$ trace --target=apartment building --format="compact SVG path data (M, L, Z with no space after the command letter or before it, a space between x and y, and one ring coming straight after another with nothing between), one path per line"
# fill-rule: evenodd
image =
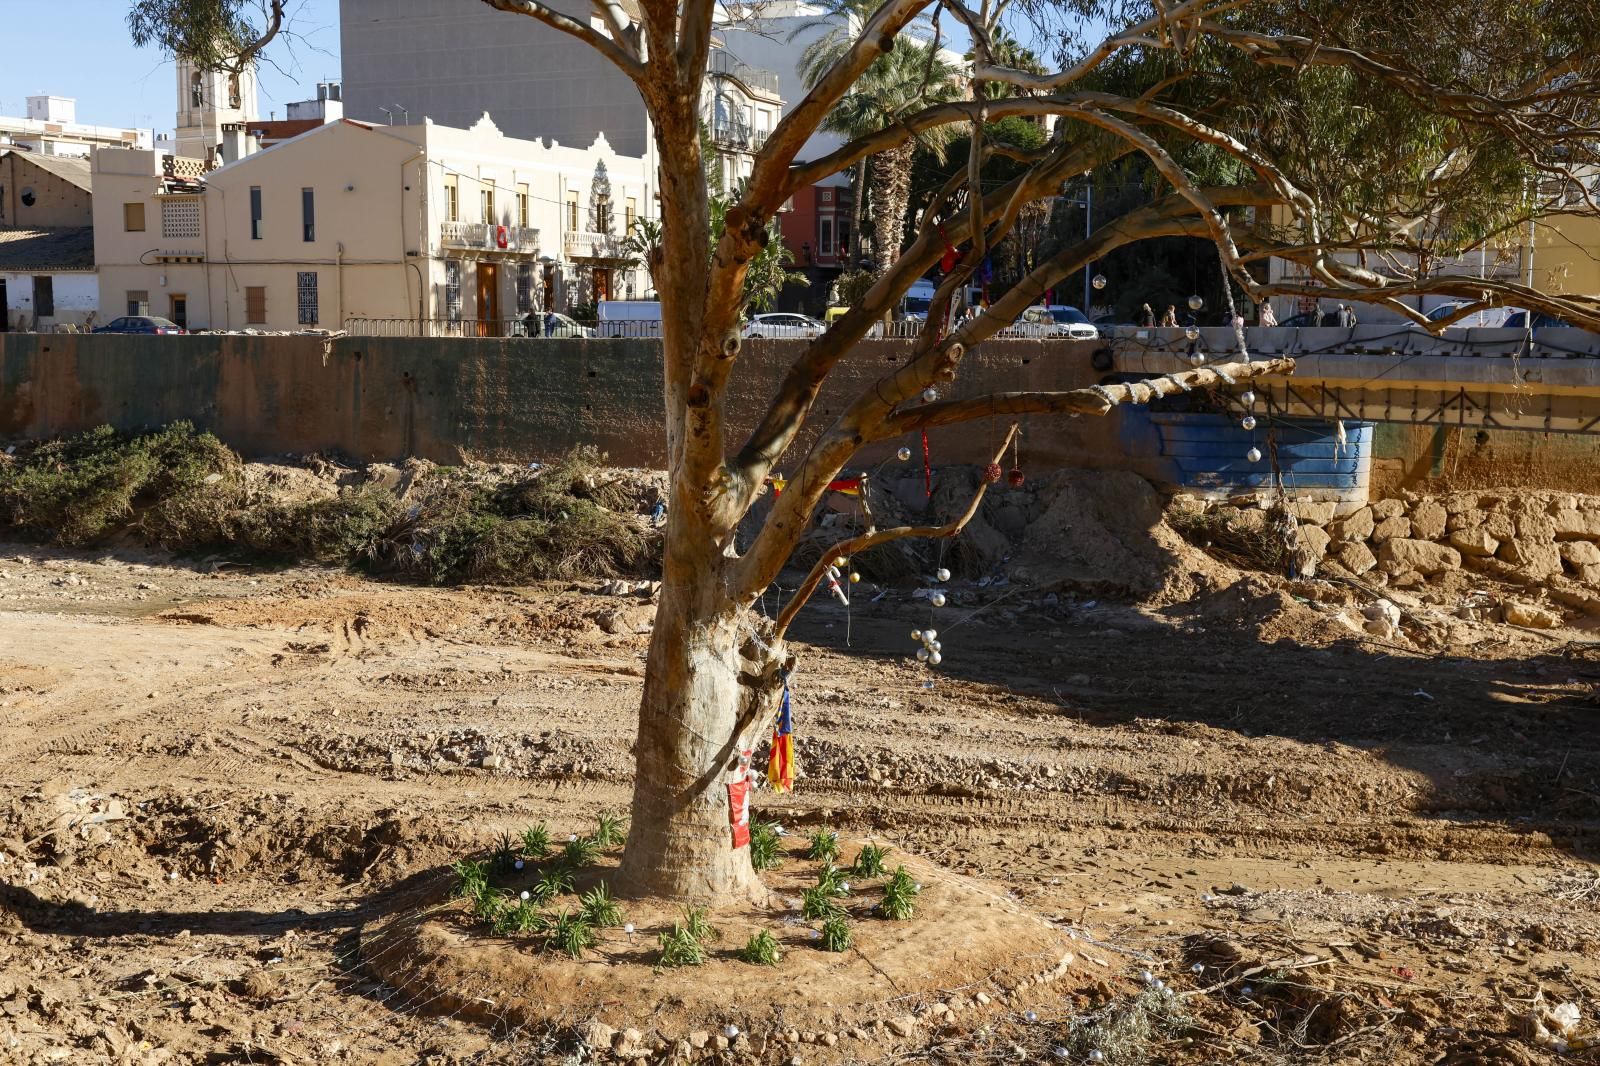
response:
M80 328L93 322L98 302L93 258L91 170L87 159L0 147L0 331Z
M26 116L0 116L0 149L13 147L39 155L85 158L97 147L152 147L154 133L149 129L110 127L79 123L76 118L76 100L70 97L42 94L25 97Z
M499 335L531 308L564 309L598 299L642 295L643 272L623 251L623 234L654 199L645 160L616 153L602 134L584 149L507 137L486 114L466 130L425 121L404 126L335 121L210 171L202 163L134 149L96 153L95 243L102 314L155 313L197 329L334 330L356 325L371 332Z

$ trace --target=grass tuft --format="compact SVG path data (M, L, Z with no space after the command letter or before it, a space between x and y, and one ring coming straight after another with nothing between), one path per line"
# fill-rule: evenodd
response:
M699 939L680 923L675 923L671 931L659 934L660 952L659 965L666 967L695 966L702 965L706 960L706 951Z
M822 885L806 888L802 894L801 916L808 921L823 920L842 912L836 901L836 893Z
M573 891L574 883L570 873L560 867L543 872L529 890L533 898L542 904L548 903L561 895Z
M840 849L837 832L825 828L821 828L812 833L808 840L807 858L831 865L837 862L840 854Z
M821 942L824 949L833 952L841 952L850 948L852 941L852 934L848 919L841 911L824 920L821 930Z
M451 894L458 898L475 899L488 885L488 871L486 863L476 860L463 859L454 864L451 870L456 880Z
M610 893L606 885L602 883L580 898L581 912L586 921L594 928L609 928L623 925L623 915L620 906Z
M758 965L777 966L781 956L776 940L769 931L763 930L751 936L740 953L740 958L747 962Z
M887 846L863 844L850 871L858 878L878 877L883 875L886 870L885 859L892 849Z
M915 912L915 900L920 891L912 877L903 865L898 867L885 883L883 897L878 906L880 913L893 920L902 921L910 919Z
M544 823L539 823L524 830L521 838L523 855L535 859L542 859L549 853L551 842L550 833Z
M707 909L703 907L684 908L684 919L682 925L695 939L704 943L713 943L719 940L721 935L719 930L710 924Z
M775 868L781 864L783 858L781 844L781 839L776 830L776 826L772 822L758 821L752 823L750 833L750 856L752 865L757 872Z
M563 910L559 915L544 917L541 928L545 936L545 950L563 952L573 958L578 958L595 943L596 936L594 930L582 915Z
M601 846L593 837L579 837L567 842L563 847L560 863L570 872L575 872L594 863L600 857Z
M592 838L598 846L602 848L620 845L624 843L626 835L627 818L602 813L597 820L597 826Z

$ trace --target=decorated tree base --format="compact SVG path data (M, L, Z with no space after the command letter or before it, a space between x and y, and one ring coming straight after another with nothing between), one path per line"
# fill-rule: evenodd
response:
M737 903L705 908L703 917L718 931L701 965L664 966L660 936L686 920L682 905L651 899L624 901L621 926L597 930L595 944L575 958L548 947L541 933L495 935L461 898L415 912L364 932L361 955L367 972L401 993L396 1002L411 1009L451 1014L524 1031L545 1031L618 1058L684 1059L740 1051L787 1062L789 1043L816 1044L811 1057L843 1060L875 1056L868 1045L915 1044L950 1026L975 1028L995 1012L1018 1012L1047 985L1079 978L1070 937L995 889L892 850L884 874L864 878L843 867L837 874L849 887L834 904L846 918L850 944L830 951L821 920L805 920L801 902L827 864L805 858L805 842L785 838L780 865L761 874L774 893L770 910ZM896 921L879 912L888 878L901 866L918 887L911 917ZM777 943L776 966L746 961L742 954L751 938L764 931ZM615 856L605 856L583 873L575 893L615 873ZM860 849L846 845L845 862Z

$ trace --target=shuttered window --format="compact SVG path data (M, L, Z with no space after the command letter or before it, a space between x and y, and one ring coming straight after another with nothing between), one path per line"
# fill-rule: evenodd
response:
M266 287L253 286L245 288L246 302L246 324L266 324Z

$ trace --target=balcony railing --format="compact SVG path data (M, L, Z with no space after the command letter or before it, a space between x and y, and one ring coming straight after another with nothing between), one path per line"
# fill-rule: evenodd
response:
M742 83L748 88L763 91L776 96L779 92L779 82L778 75L771 71L753 67L739 60L721 48L712 50L709 58L708 71L712 77L723 76L734 78Z
M537 251L539 246L539 230L531 227L511 226L500 227L484 223L472 223L456 221L441 222L441 244L447 248L492 251L502 251L531 253ZM505 245L500 244L502 227L504 231Z
M722 147L729 147L753 151L760 149L770 135L770 130L753 129L742 123L723 122L712 124L711 135L714 143Z
M563 252L567 258L624 260L633 258L626 248L625 238L609 233L581 231L568 231L564 236Z

